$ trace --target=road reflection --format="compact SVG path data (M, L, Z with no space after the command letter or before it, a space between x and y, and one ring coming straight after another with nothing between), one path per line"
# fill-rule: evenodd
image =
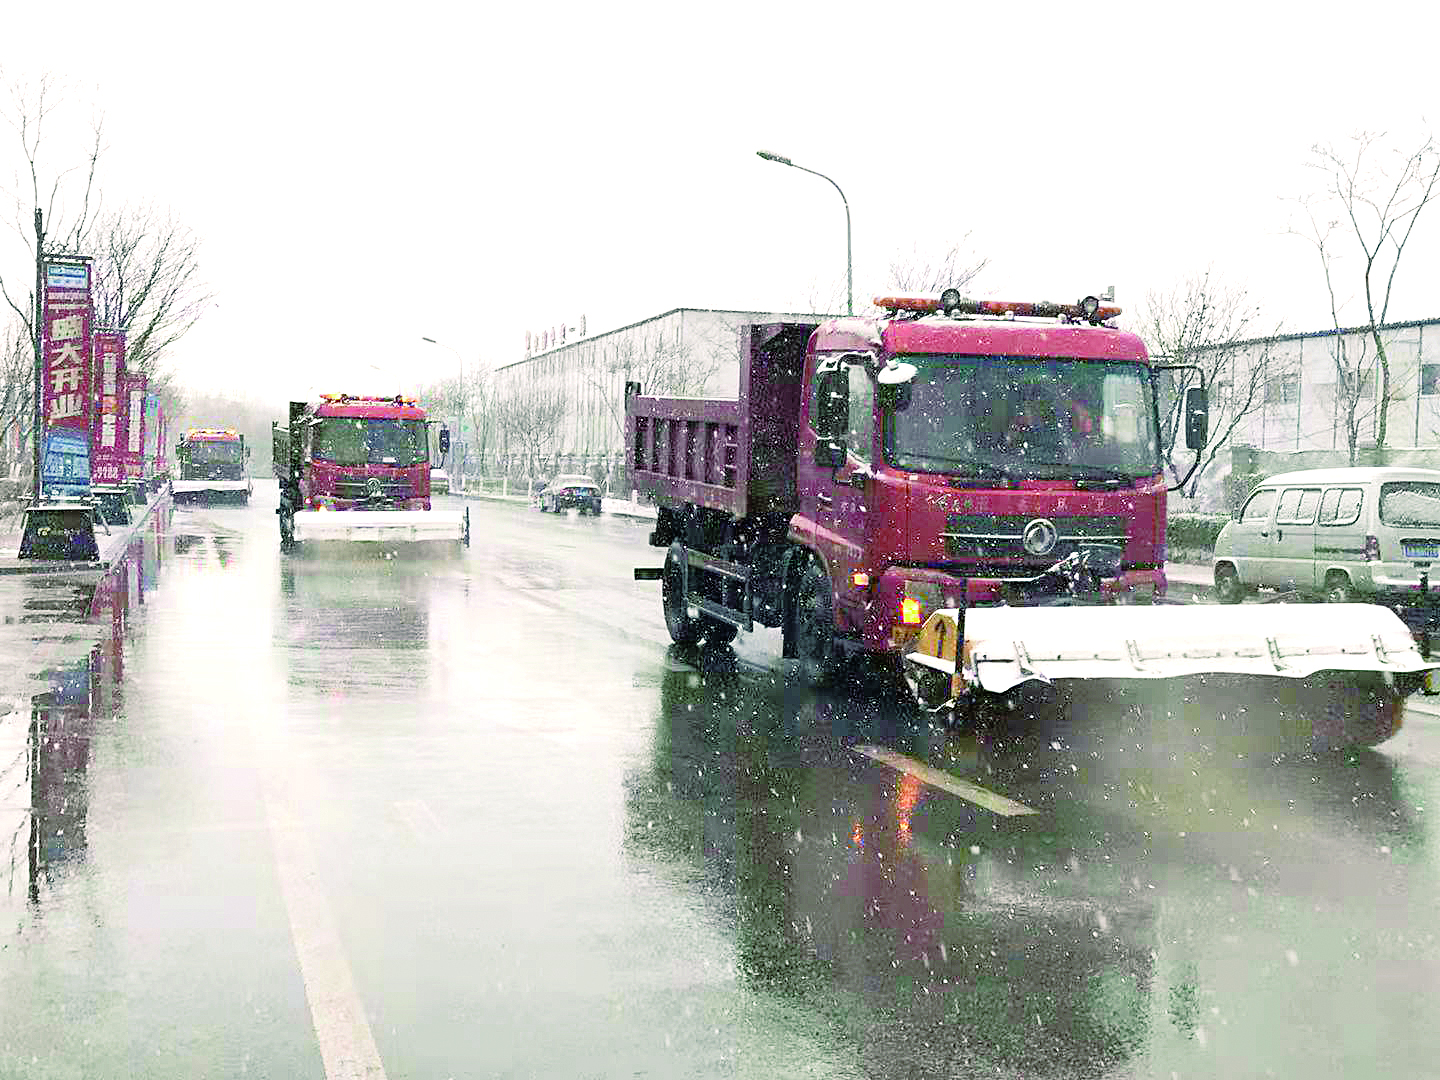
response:
M274 641L287 658L290 686L342 693L385 692L408 695L426 684L430 672L422 654L430 648L430 620L435 584L430 561L392 559L382 552L349 552L330 558L282 558L278 577L280 601L275 608Z
M733 921L737 968L745 981L820 1014L857 1047L869 1075L1102 1075L1134 1069L1192 1071L1202 1060L1239 1069L1256 1044L1277 1054L1298 1029L1231 1012L1230 1002L1263 1001L1278 988L1326 1010L1337 1008L1335 987L1301 978L1301 965L1337 962L1341 945L1329 935L1332 911L1356 910L1356 932L1347 941L1434 940L1433 875L1416 856L1433 846L1419 804L1393 760L1372 750L1320 754L1218 749L1208 733L1139 727L1124 707L1091 714L1082 734L1032 725L962 734L937 729L889 692L812 695L740 669L726 650L708 654L670 650L662 673L651 760L626 778L626 849L632 858L684 866L718 913ZM1037 806L1043 814L1006 819L849 751L860 740L875 742ZM1419 991L1435 971L1434 956L1407 974ZM1357 985L1339 995L1363 1012L1375 1007ZM1413 862L1352 872L1403 850ZM1240 1044L1216 1045L1223 1025ZM1397 1006L1407 991L1390 987Z

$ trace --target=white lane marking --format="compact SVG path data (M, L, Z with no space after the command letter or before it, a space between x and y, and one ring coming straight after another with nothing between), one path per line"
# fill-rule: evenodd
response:
M299 823L287 814L277 811L273 781L262 784L262 794L274 849L278 876L327 1080L385 1080L386 1075L328 902L320 885L317 864Z
M967 781L962 780L895 751L880 747L865 745L857 745L850 748L855 752L890 766L898 771L911 774L934 787L947 791L1001 816L1037 815L1039 811Z

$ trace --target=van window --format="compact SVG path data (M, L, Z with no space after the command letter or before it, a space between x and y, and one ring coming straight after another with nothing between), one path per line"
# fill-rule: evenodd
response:
M1318 518L1318 523L1322 525L1341 526L1354 524L1358 520L1363 500L1363 488L1332 488L1325 491L1321 500Z
M1321 490L1312 488L1292 488L1284 490L1281 494L1276 516L1276 524L1309 524L1313 522Z
M1274 504L1276 493L1275 489L1263 489L1254 493L1244 507L1241 517L1241 521L1263 521L1267 519Z
M1418 526L1440 528L1440 483L1420 481L1383 483L1381 488L1380 503L1380 518L1382 523L1390 526L1409 527Z

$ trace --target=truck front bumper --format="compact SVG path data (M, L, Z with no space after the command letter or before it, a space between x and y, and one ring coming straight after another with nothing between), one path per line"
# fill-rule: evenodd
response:
M1000 605L1006 579L991 577L962 577L949 572L922 568L892 567L882 574L872 590L862 628L862 645L868 651L901 651L914 640L927 619L935 610ZM1118 604L1147 604L1164 595L1166 584L1163 568L1125 571L1116 579L1102 583L1102 599Z

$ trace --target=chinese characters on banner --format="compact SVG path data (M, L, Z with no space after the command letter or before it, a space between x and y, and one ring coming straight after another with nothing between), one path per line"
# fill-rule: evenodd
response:
M54 257L46 260L43 269L44 290L41 328L42 372L41 401L44 420L44 437L40 489L52 495L83 496L90 492L89 447L91 404L91 270L88 257Z
M97 330L94 335L95 372L97 405L96 426L91 439L91 473L95 482L107 484L121 483L125 478L122 442L125 436L128 401L122 395L121 381L125 376L125 340L123 332L112 330Z
M143 478L143 460L145 431L144 420L144 403L147 381L144 375L127 373L121 381L128 400L128 429L123 456L126 477L130 479Z

